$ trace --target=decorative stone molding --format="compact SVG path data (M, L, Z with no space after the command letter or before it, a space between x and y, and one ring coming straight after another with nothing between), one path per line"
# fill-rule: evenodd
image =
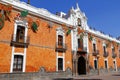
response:
M70 67L69 66L66 70L67 73L72 73L72 71Z
M39 71L41 73L45 73L46 71L44 67L41 67Z

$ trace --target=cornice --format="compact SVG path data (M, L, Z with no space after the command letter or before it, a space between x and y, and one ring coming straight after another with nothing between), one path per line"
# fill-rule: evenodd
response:
M74 25L66 19L60 17L51 13L45 9L41 8L37 8L30 5L24 2L17 1L11 0L1 0L1 3L5 3L3 4L7 3L13 5L13 7L17 9L22 11L23 10L28 10L30 14L34 14L35 15L46 19L52 21L57 22L55 23L65 24L69 26L70 26Z
M115 38L111 37L108 35L106 35L102 33L99 31L93 30L89 28L85 31L91 33L99 37L107 40L114 41L118 43L120 43L120 41Z

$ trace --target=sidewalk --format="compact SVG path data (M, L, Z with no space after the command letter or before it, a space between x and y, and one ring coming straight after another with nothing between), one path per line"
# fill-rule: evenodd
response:
M120 73L116 72L118 73L110 73L106 74L94 75L86 75L76 76L69 78L57 78L52 80L120 80Z

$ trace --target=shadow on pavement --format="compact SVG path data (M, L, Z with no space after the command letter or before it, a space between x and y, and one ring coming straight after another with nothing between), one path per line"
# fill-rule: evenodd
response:
M75 80L103 80L101 79L72 79Z
M120 74L113 74L115 75L111 75L114 76L120 76Z
M55 78L57 79L52 79L55 80L75 80L72 78Z
M52 80L103 80L101 79L79 79L67 78L57 78Z

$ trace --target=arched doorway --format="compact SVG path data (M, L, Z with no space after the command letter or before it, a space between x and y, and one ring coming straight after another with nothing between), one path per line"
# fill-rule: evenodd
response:
M78 59L78 75L82 75L86 74L86 61L83 56L80 56Z

